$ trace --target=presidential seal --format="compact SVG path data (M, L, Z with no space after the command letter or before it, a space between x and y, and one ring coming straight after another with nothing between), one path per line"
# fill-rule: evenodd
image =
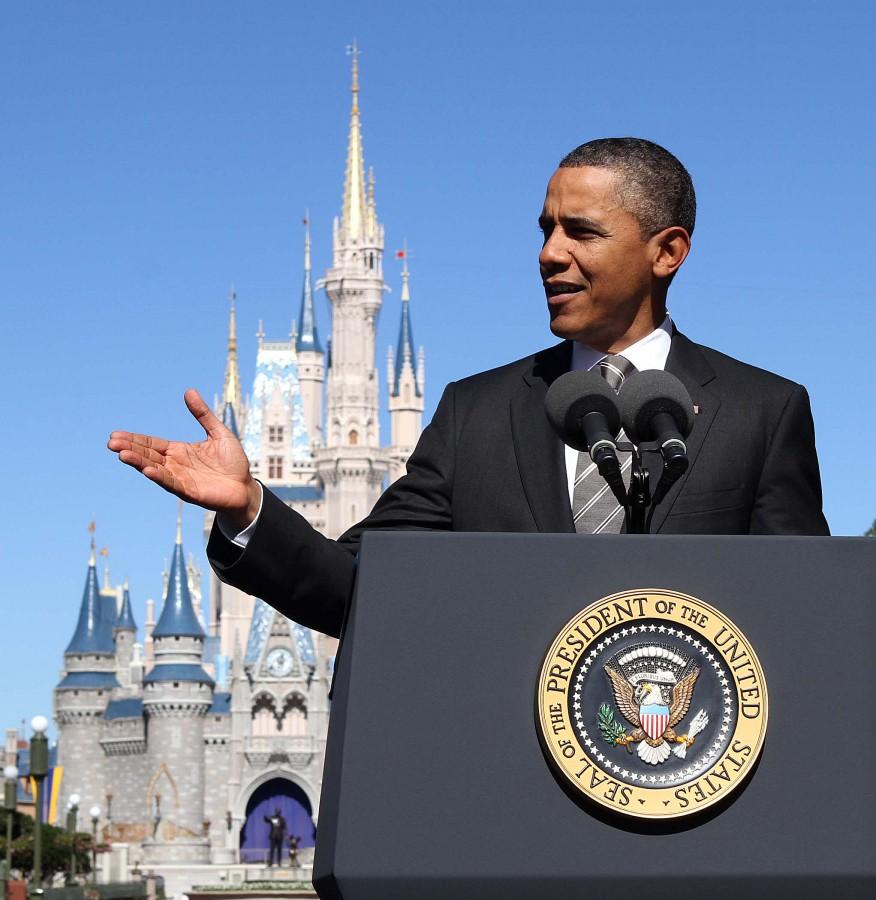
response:
M666 589L624 591L593 603L566 624L549 649L541 669L537 697L539 734L549 761L576 792L620 814L652 819L680 817L698 812L725 798L741 784L760 755L767 724L767 689L758 657L740 630L717 609L695 598Z

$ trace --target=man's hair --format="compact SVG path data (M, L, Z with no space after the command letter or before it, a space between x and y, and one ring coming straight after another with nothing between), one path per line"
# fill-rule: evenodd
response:
M696 198L691 177L679 160L663 147L644 139L627 137L592 140L577 147L561 160L559 167L581 167L588 166L608 168L617 173L619 195L624 207L638 219L642 236L648 238L668 227L681 226L692 236L696 214Z

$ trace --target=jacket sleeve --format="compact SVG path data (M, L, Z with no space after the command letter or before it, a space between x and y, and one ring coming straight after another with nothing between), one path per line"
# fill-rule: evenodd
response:
M798 385L790 395L780 415L768 448L756 492L749 530L750 534L829 535L829 529L822 511L822 495L819 468L815 444L814 426L807 391Z
M327 539L265 487L261 514L245 549L224 537L215 520L206 550L210 563L220 580L264 600L292 620L327 634L339 636L353 586L357 553L364 530L410 529L452 530L451 494L454 465L454 384L445 389L432 421L423 432L407 464L407 473L384 492L368 517L344 533L337 541Z

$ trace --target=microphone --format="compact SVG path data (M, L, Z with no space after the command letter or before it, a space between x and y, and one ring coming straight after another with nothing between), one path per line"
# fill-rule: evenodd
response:
M601 476L605 478L620 503L626 505L626 492L620 470L615 441L620 430L621 418L617 395L603 378L594 372L576 371L564 374L551 385L545 398L545 410L552 427L564 442L578 451L589 453Z
M687 390L678 378L663 370L645 370L631 374L626 378L620 389L618 397L623 425L627 435L633 443L653 442L658 445L664 461L664 475L653 500L654 504L664 496L669 487L688 469L686 439L692 429L694 420L693 403ZM663 489L664 481L668 482Z

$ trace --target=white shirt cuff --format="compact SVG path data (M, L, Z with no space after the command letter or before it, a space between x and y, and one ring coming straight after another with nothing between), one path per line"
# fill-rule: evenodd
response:
M258 512L253 520L246 528L239 532L235 533L232 526L228 523L227 518L222 512L218 512L216 518L217 526L224 537L236 545L242 548L246 547L256 527L261 512L263 501L263 488L260 482L257 482L260 493L260 499Z

